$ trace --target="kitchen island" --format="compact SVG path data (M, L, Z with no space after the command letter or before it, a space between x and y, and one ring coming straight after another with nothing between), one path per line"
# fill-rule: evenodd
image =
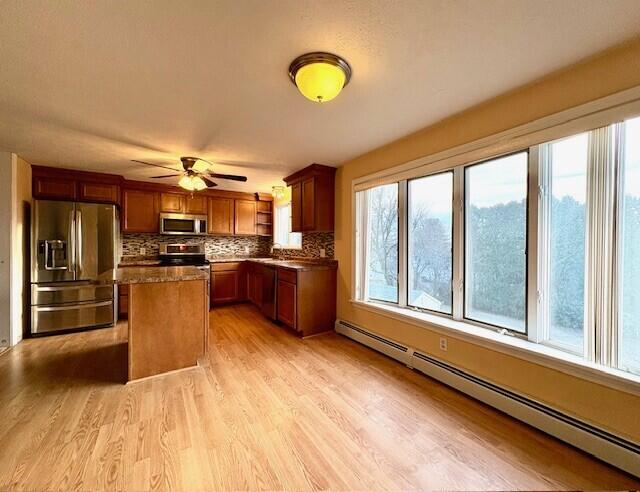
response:
M115 275L115 283L129 286L128 327L128 382L168 372L195 366L206 353L209 303L209 271L192 266L174 267L148 266L150 267L130 267L118 268Z

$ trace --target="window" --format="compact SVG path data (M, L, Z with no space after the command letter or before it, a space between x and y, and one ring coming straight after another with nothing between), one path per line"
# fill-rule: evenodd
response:
M302 245L301 237L301 233L291 232L291 203L276 206L276 212L274 228L274 244L278 244L285 249L300 249Z
M585 257L587 198L587 173L589 137L588 132L552 143L541 147L543 158L543 177L547 180L543 185L544 193L543 208L548 211L542 219L542 235L545 244L541 251L543 285L541 289L543 293L543 338L553 344L564 347L572 351L582 353L584 344L585 278Z
M465 317L490 324L524 333L526 308L526 258L525 253L527 233L527 176L528 154L523 152L468 167L465 171L465 188L466 192L465 211Z
M476 326L512 336L526 343L546 345L545 353L556 354L559 359L577 356L596 365L640 374L640 117L532 146L517 152L477 162L462 162L463 154L452 154L453 168L446 169L442 160L436 173L425 168L404 166L397 175L377 175L375 186L356 182L355 279L355 300L387 304L386 309L436 324L438 320L416 310L427 311L465 323L465 331ZM441 326L453 330L456 325L445 321ZM495 148L506 148L502 141Z
M618 366L622 369L640 374L640 117L624 123L624 150L622 162L621 199L621 221L619 247L620 254L619 269L619 282L620 290L619 294L618 339Z
M408 305L449 314L452 314L452 268L453 172L448 172L410 180L408 184L408 221L407 225L408 241Z
M367 298L397 303L398 301L398 184L391 184L374 188L368 191L367 210L367 223L366 232L368 249L367 256Z

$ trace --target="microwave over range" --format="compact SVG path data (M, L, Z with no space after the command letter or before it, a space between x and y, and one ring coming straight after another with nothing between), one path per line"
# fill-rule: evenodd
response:
M207 215L194 215L175 213L162 213L160 216L160 233L167 235L206 235L207 231Z

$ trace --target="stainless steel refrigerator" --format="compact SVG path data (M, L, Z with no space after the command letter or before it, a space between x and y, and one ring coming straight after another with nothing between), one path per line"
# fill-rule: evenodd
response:
M103 274L113 272L116 267L119 229L117 208L113 205L41 200L36 200L32 208L31 271L31 335L49 334L63 331L114 325L115 318L114 285L99 278Z

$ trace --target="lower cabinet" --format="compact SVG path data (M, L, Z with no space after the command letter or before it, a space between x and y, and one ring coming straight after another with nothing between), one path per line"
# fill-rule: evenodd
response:
M278 280L277 285L277 319L286 325L296 330L296 307L297 303L296 294L296 285L286 281Z
M333 330L336 316L336 268L321 268L305 270L296 270L285 268L278 268L277 279L277 317L278 321L295 330L302 337Z
M211 280L210 284L211 292L211 304L219 304L242 301L246 299L247 295L245 266L243 262L229 262L227 263L213 263L211 266Z
M121 284L123 285L118 285L117 289L118 295L118 319L127 319L128 315L128 303L129 285L125 284Z

